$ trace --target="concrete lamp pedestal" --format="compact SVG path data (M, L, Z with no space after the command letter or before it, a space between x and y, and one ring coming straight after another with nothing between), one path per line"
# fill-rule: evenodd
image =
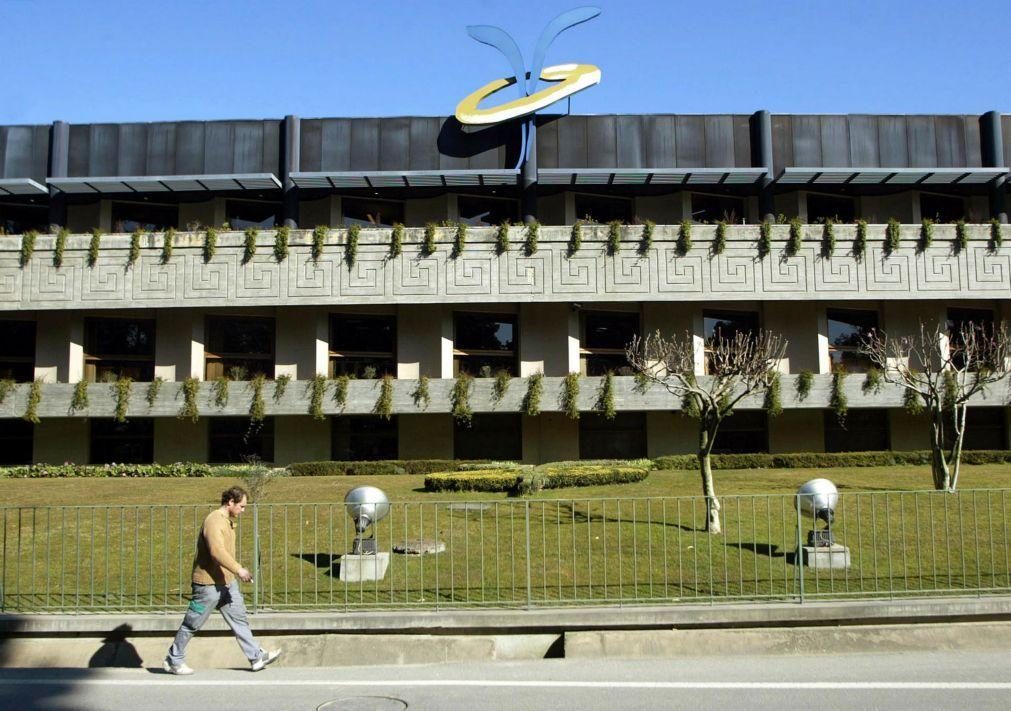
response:
M840 544L833 544L829 546L803 546L801 550L801 558L802 564L810 568L831 569L846 569L850 567L851 563L850 551L848 547Z
M348 554L341 557L340 564L339 580L350 583L383 580L388 567L390 558L390 552L378 552L374 554L359 555L355 554Z

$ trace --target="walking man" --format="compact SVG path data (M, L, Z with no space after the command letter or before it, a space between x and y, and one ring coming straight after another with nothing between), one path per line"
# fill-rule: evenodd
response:
M248 623L247 613L237 580L252 582L251 572L235 560L235 521L243 512L247 504L247 494L241 487L235 486L224 491L221 496L221 506L206 517L198 537L192 577L192 597L185 616L165 659L163 666L166 672L179 675L190 675L194 671L185 662L185 650L192 637L203 625L215 609L219 610L232 630L242 651L250 663L252 672L260 671L279 657L282 650L265 651L253 636Z

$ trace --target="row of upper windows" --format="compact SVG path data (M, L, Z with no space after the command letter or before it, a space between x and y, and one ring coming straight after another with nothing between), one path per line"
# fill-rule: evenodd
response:
M152 231L181 227L178 205L146 202L112 201L111 206L111 231L118 233L131 233L137 230ZM397 224L406 224L406 201L369 198L343 197L341 204L344 224L387 227ZM459 221L474 226L496 225L519 220L519 201L511 199L461 195L456 198ZM632 198L583 194L574 194L574 206L577 219L600 223L615 221L631 223L639 219ZM730 223L739 223L748 219L747 198L728 195L691 193L691 218L698 223L714 223L721 220ZM281 204L277 202L246 200L225 200L225 220L231 229L272 228L281 223ZM806 193L807 222L813 224L830 220L843 223L853 222L858 215L855 197ZM48 222L48 211L44 205L0 204L0 233L18 234L28 230L46 231ZM942 223L971 218L966 197L920 192L918 196L921 216Z
M154 378L156 328L154 319L110 318L86 318L84 324L84 380L94 383L124 377L148 382ZM225 376L235 380L247 380L260 375L273 378L275 361L275 320L270 317L206 317L205 379L212 380ZM344 375L368 379L397 374L397 320L395 315L338 314L330 315L329 354L329 377ZM502 372L519 375L518 316L480 312L455 312L453 348L454 372L488 378ZM640 315L635 311L580 311L580 369L583 375L632 374L625 356L625 346L642 331ZM834 370L841 367L850 372L865 372L872 363L859 352L860 341L881 325L875 309L830 308L826 309L829 358ZM33 321L0 320L0 378L26 383L34 378L36 327ZM707 346L718 340L732 340L737 333L755 333L761 328L759 311L703 310L703 337ZM958 334L968 322L980 327L990 326L996 321L993 309L948 308L948 334Z

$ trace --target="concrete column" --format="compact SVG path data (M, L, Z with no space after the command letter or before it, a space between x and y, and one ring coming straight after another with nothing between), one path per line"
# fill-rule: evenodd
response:
M399 305L397 312L397 378L402 379L414 379L424 376L437 378L452 377L452 321L450 313L448 328L449 346L448 376L444 374L443 366L444 358L443 343L445 335L444 328L444 319L441 308L433 305Z
M293 380L307 379L320 372L318 347L320 326L318 322L319 312L315 309L307 309L303 307L281 308L277 309L275 353L275 377L288 374ZM324 333L323 337L324 355L326 352L328 337L326 333L326 315L322 315ZM327 375L326 358L322 374Z
M564 202L564 210L565 224L570 225L574 224L580 217L576 214L575 199L575 194L567 191L563 194Z
M189 377L193 377L199 380L204 380L205 372L205 319L203 313L198 313L192 320L190 324L190 336Z
M67 383L77 383L84 379L84 325L83 318L72 314L69 322L67 348Z
M48 177L67 177L69 168L69 124L62 121L55 121L52 125L50 132L50 148L48 170ZM49 222L51 226L58 228L67 225L67 203L65 194L49 187Z
M1004 149L1000 113L996 111L989 111L980 117L982 160L984 167L1004 167ZM1006 203L1006 197L1007 175L1002 175L990 184L989 200L991 217L997 219L1002 223L1008 223L1008 211Z
M321 310L316 313L314 320L315 331L313 365L312 372L318 375L329 375L329 355L330 347L329 340L330 336L329 331L329 313L325 310Z
M772 182L774 178L773 149L771 116L768 111L761 110L754 113L750 119L752 167L765 168L768 173L757 183L759 202L759 211L762 221L773 221L775 217Z
M63 382L79 382L84 363L74 370L77 375L75 380L70 380L70 363L73 353L77 354L78 359L83 360L83 321L79 315L58 311L43 311L38 313L36 336L36 348L34 377L48 383Z
M520 377L527 377L536 373L542 373L549 376L563 376L570 372L563 369L569 364L568 324L571 305L563 303L548 303L544 304L521 304L519 316L519 343Z
M538 219L537 200L538 176L536 128L536 118L532 117L526 122L527 130L527 155L522 167L522 174L521 178L522 186L522 212L524 222L528 224Z
M297 228L299 224L299 210L298 189L289 175L293 172L297 172L300 168L300 118L289 114L284 120L284 131L281 149L281 178L283 194L283 202L282 225L291 228Z
M818 366L817 373L825 374L831 372L831 359L829 351L828 322L826 308L819 309L817 324L817 332Z
M564 366L568 369L563 373L559 373L559 375L567 375L570 373L579 373L581 369L580 360L581 339L580 314L578 309L574 308L570 310L567 321L567 361Z
M163 378L167 381L180 381L190 376L191 369L193 322L197 320L203 322L203 313L182 309L160 310L156 316L155 365L154 376ZM201 362L204 357L201 350Z
M696 375L705 375L705 331L703 314L701 308L697 308L692 318L692 335L694 351L694 371Z

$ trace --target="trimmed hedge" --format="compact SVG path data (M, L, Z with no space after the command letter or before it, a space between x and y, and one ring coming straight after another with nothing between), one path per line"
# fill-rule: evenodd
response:
M425 488L430 491L459 491L508 492L520 495L538 490L640 482L648 476L649 469L644 467L596 465L584 466L568 466L548 465L535 468L493 469L433 473L425 477Z
M437 472L454 472L473 464L487 465L487 461L477 460L381 460L379 461L316 461L292 463L288 467L288 472L293 476L372 476L395 475L419 475Z
M426 476L424 484L426 490L435 492L444 491L451 491L502 492L514 490L522 477L518 470L485 469L480 470L445 472L432 473Z
M0 477L17 478L73 478L82 477L105 478L129 478L162 477L180 478L193 477L207 477L219 475L217 470L222 468L206 464L186 463L174 463L170 464L109 464L105 465L51 464L39 464L4 468L0 469ZM227 467L227 475L235 474L235 467Z
M714 470L768 468L812 468L867 467L903 465L930 465L931 455L929 450L914 451L889 451L821 453L751 454L732 454L712 455L712 466ZM973 450L962 452L962 463L971 465L1007 463L1011 462L1011 451L1001 450ZM698 468L695 455L658 456L653 462L656 469L689 470Z

